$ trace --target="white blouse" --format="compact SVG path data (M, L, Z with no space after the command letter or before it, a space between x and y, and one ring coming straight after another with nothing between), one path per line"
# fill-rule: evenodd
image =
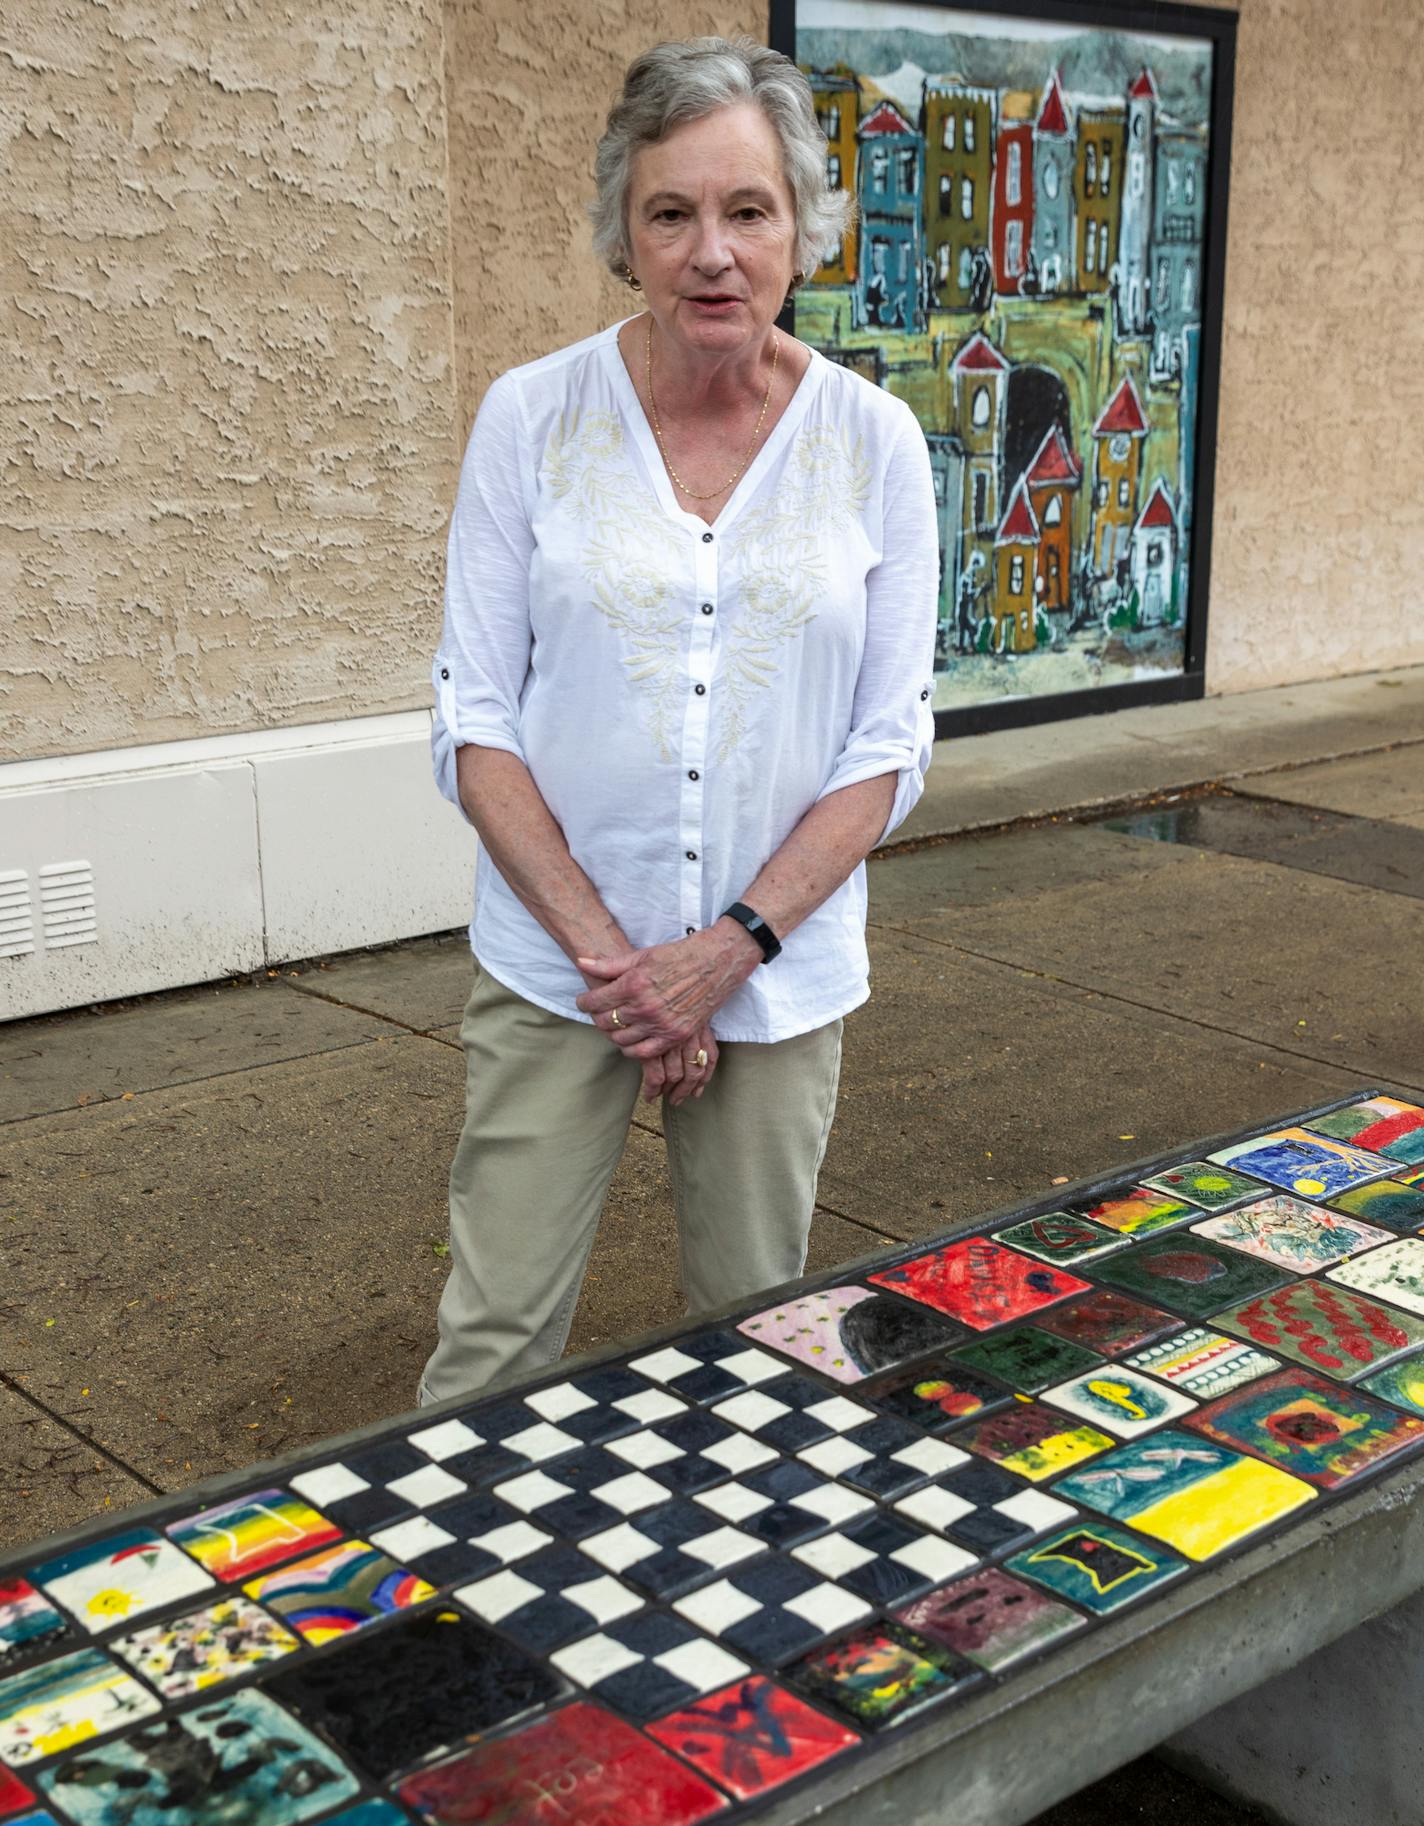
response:
M711 527L680 506L617 344L618 326L499 377L486 392L464 458L449 534L444 631L435 663L434 767L442 793L458 805L455 748L472 742L520 756L601 899L635 947L673 940L715 921L745 890L813 803L835 790L889 772L899 779L887 835L917 802L933 747L932 667L938 576L936 509L926 442L908 405L815 352L787 408ZM775 1042L816 1028L858 1006L868 995L865 867L861 865L724 1004L711 1023L719 1041ZM527 1000L576 1021L583 976L527 911L485 855L477 868L471 943L484 969Z

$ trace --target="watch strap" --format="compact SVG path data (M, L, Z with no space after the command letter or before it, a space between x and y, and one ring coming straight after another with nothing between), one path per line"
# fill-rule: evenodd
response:
M726 908L723 916L732 918L742 925L756 941L762 950L764 963L769 963L779 954L782 948L780 941L765 920L746 904L738 901Z

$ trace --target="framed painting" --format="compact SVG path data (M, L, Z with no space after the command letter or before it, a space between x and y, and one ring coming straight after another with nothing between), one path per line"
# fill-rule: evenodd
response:
M1212 8L1106 0L1003 0L975 7L896 0L772 0L771 41L807 73L827 143L830 182L856 193L857 218L837 249L796 294L789 327L827 356L908 401L927 435L938 505L941 565L935 663L937 732L960 733L1203 695L1236 14Z

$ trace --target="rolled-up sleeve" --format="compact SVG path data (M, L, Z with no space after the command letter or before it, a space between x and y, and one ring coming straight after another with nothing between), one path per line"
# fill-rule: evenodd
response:
M851 728L818 798L888 772L898 775L894 800L881 843L904 821L921 795L934 744L933 662L939 583L937 512L928 450L919 425L906 406L901 431L891 451L885 477L881 560L867 576L865 641L854 695Z
M432 673L436 707L432 727L432 759L441 793L459 807L455 757L458 747L470 744L502 749L524 758L519 735L520 704L530 664L529 574L532 551L529 451L515 385L505 376L494 381L483 398L465 453L448 536L443 630Z

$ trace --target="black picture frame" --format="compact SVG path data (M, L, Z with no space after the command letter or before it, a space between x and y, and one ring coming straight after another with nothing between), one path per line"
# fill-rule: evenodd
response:
M1191 701L1205 696L1216 447L1225 281L1236 41L1238 14L1231 9L1140 0L929 0L939 10L1111 30L1176 33L1211 41L1212 66L1207 148L1205 230L1202 244L1200 366L1192 476L1192 514L1188 540L1187 591L1182 672L1164 677L1054 693L1015 696L935 712L936 738L1033 725L1138 706ZM769 45L795 60L797 48L797 0L769 0ZM862 0L868 23L897 0ZM783 322L795 333L794 300Z

